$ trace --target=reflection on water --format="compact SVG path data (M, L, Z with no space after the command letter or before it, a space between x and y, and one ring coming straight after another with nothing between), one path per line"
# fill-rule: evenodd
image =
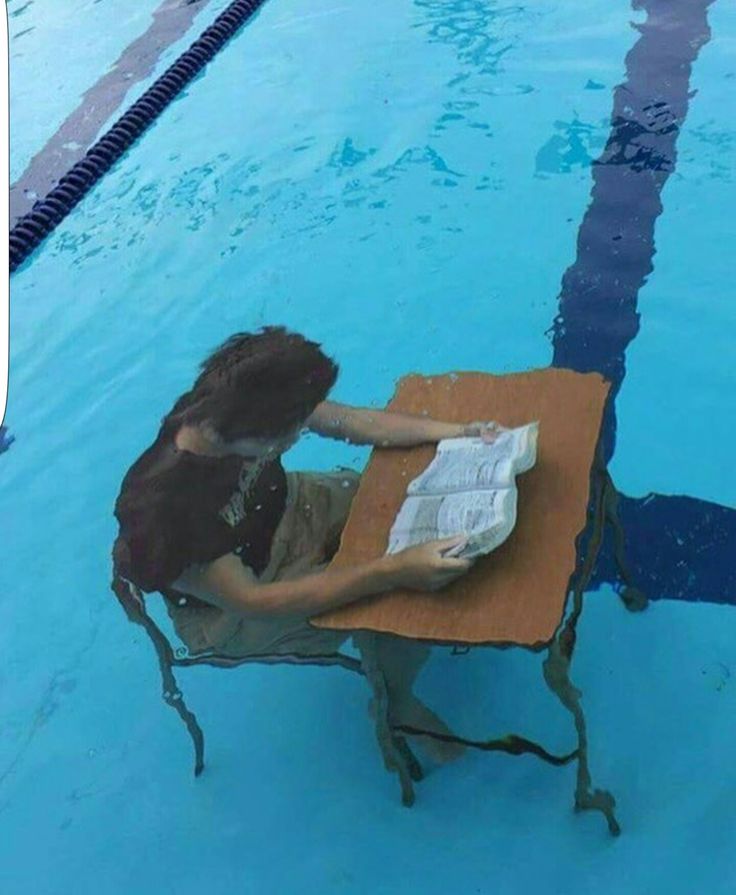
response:
M520 18L525 11L524 7L515 5L501 6L481 0L459 0L449 3L444 0L415 0L416 7L421 11L423 19L413 27L427 28L430 42L450 43L456 51L458 60L465 66L471 68L475 74L496 74L502 57L510 50L514 42L503 34L504 26L510 21ZM450 83L454 86L460 77L469 77L470 72L463 75L459 72Z
M535 164L536 174L543 176L548 174L569 173L575 168L588 168L605 144L604 122L597 126L575 119L569 122L558 121L554 123L556 132L538 151Z
M72 252L76 266L98 253L112 253L144 241L150 228L162 225L174 214L183 231L198 232L209 225L218 226L226 214L226 241L219 250L221 258L247 246L248 231L256 225L277 225L283 236L315 236L334 223L341 211L364 207L368 212L380 212L398 201L397 188L411 177L417 187L455 188L462 184L476 191L501 189L505 182L494 172L485 141L494 138L491 126L493 97L529 93L533 87L510 82L501 62L519 41L520 28L529 26L529 13L516 4L503 6L474 0L415 0L413 28L423 33L427 43L451 48L452 56L443 55L430 83L429 102L436 106L433 118L423 126L425 139L394 152L388 139L369 144L362 135L341 134L327 154L322 156L323 137L302 132L283 145L251 147L245 156L222 152L177 172L182 152L169 153L168 179L160 168L153 177L136 165L122 166L110 197L90 196L82 212L91 212L80 228L71 223L46 250L52 254ZM559 170L578 163L575 141L588 139L580 128L563 135L556 135L549 147L541 152L539 170L546 171L557 162ZM443 139L456 136L461 127L466 147L475 139L477 164L470 163ZM306 157L307 168L294 177L294 155ZM375 230L370 220L356 240L370 239ZM121 211L122 199L133 193L132 207ZM115 235L109 239L109 214L115 219ZM105 207L100 215L94 206ZM586 151L594 145L587 140Z

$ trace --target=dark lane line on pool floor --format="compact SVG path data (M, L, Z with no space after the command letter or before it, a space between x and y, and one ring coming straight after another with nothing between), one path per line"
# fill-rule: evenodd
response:
M634 0L633 8L646 10L647 20L636 27L641 35L626 57L626 81L614 90L611 134L600 158L594 163L591 201L579 229L576 260L563 276L558 315L552 325L553 366L600 372L613 383L602 430L605 462L613 457L616 439L615 401L625 375L625 351L639 331L638 292L653 269L655 222L663 210L660 194L676 165L676 141L689 107L691 70L699 52L711 37L706 12L715 0ZM736 603L736 510L691 497L650 494L640 500L621 496L618 510L625 532L628 562L633 581L652 599L663 598ZM596 570L593 586L618 582L610 538Z
M186 34L197 14L209 4L212 0L164 0L153 13L150 27L126 48L110 70L85 92L79 105L63 123L42 149L35 155L22 175L10 188L10 227L31 210L35 201L46 195L66 172L85 155L102 129L122 103L131 88L152 73L162 54L174 43Z

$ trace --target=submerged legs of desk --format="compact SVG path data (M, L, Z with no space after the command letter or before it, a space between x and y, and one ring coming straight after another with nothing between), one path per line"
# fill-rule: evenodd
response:
M621 576L626 586L621 596L627 608L633 611L646 607L646 598L632 586L625 561L623 532L617 513L618 494L605 467L601 464L594 469L592 496L588 530L590 534L583 559L574 581L572 611L552 642L543 667L545 681L573 717L578 740L578 748L572 755L556 758L537 748L531 750L525 742L515 738L477 743L450 736L442 737L446 740L491 751L500 748L515 753L534 751L560 765L576 756L578 763L575 797L575 810L598 810L605 816L611 834L618 835L620 828L615 815L615 799L607 790L593 789L588 762L588 744L586 723L580 699L581 694L571 681L569 674L576 638L576 626L583 609L583 595L590 582L607 526L612 527L614 538L614 552ZM396 731L397 719L392 717L392 708L397 709L390 679L401 677L396 668L387 667L386 645L388 641L398 639L368 631L358 633L353 637L361 655L362 666L373 693L372 705L377 737L386 768L397 773L401 786L403 804L408 806L414 803L414 781L421 779L422 771L405 738ZM411 671L407 679L409 688L413 682ZM409 725L408 732L421 733Z
M578 766L575 794L575 807L577 811L596 810L605 815L611 835L619 835L620 829L614 813L615 800L610 792L603 790L591 790L592 781L588 764L588 745L586 723L580 700L581 693L570 680L569 672L576 641L576 626L583 609L583 596L590 581L603 540L606 523L610 522L609 489L613 489L610 477L605 469L593 477L593 499L591 503L590 537L584 559L575 578L573 590L573 606L570 614L551 643L543 668L545 681L573 717L578 738L577 760Z
M633 585L632 578L626 558L625 537L624 530L618 513L619 495L609 473L605 471L605 479L603 497L606 522L613 533L613 553L617 569L624 586L620 592L620 597L626 608L633 612L641 611L647 607L648 599L644 593Z
M577 760L578 764L575 794L575 807L576 811L597 810L605 815L611 835L620 834L620 827L615 816L615 799L609 791L597 789L591 790L592 782L588 762L588 742L585 718L580 701L581 693L569 679L569 658L564 640L557 638L550 647L548 656L543 667L545 680L550 688L573 716L578 739Z
M476 742L452 736L442 737L447 740L488 751L505 751L515 755L531 752L555 765L563 765L576 758L578 765L575 798L575 810L599 810L606 817L610 833L618 835L620 828L614 814L615 800L606 790L591 790L591 778L588 763L588 746L586 724L580 700L580 692L569 679L569 669L575 638L575 624L582 608L582 592L576 594L575 608L568 622L551 645L543 667L545 680L550 688L573 716L578 739L578 747L571 755L555 756L533 743L518 737L509 736L496 740ZM415 797L413 782L422 779L422 769L404 737L398 733L396 727L403 729L405 725L396 725L392 713L393 694L382 661L383 635L366 632L355 635L355 643L360 652L364 672L373 692L372 709L378 742L386 769L397 774L401 785L402 801L405 806L412 806ZM411 733L430 733L409 727L407 731Z

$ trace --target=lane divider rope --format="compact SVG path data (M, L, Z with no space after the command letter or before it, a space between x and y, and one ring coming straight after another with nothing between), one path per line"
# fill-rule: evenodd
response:
M46 197L37 201L30 212L19 219L10 232L9 243L10 273L14 272L55 229L98 182L240 29L262 4L265 0L235 0L215 20L144 93L58 182Z

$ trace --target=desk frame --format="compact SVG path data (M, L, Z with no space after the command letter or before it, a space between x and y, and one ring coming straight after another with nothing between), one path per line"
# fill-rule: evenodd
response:
M386 769L399 775L403 805L411 806L415 800L414 783L422 779L421 767L406 741L406 734L420 734L488 751L506 751L512 754L533 753L555 765L563 765L577 758L577 772L573 806L577 812L592 810L603 813L611 834L617 836L621 830L615 815L615 799L608 790L593 789L588 757L588 732L579 690L570 679L570 668L577 639L577 625L583 610L583 598L592 576L605 536L606 526L610 526L614 539L614 553L619 571L625 586L619 595L629 611L639 611L647 605L646 598L632 586L625 559L623 531L617 513L618 495L603 460L599 441L591 473L591 487L586 527L577 542L577 567L571 578L563 616L552 640L538 648L548 650L543 665L543 676L547 685L573 717L578 747L567 756L554 756L524 738L512 735L500 739L477 742L416 729L392 723L390 701L385 679L380 667L377 645L381 632L359 631L353 637L361 656L363 672L372 689L375 707L375 731ZM564 617L572 597L571 611Z

